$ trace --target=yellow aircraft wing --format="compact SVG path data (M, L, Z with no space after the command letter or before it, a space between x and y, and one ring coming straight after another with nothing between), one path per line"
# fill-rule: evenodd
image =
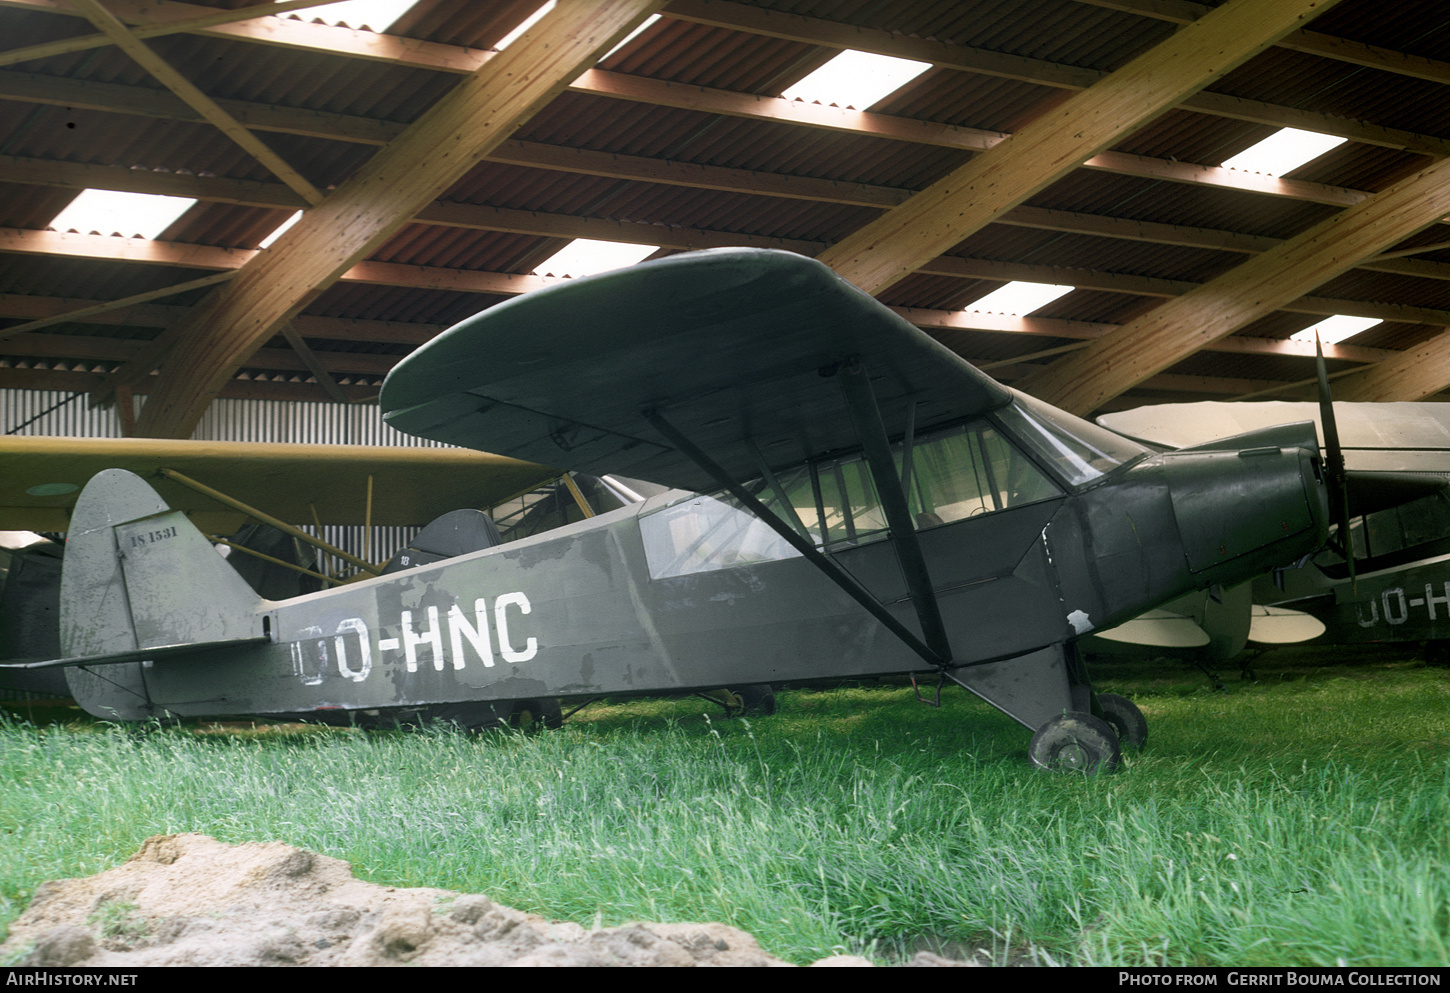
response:
M470 450L443 448L284 444L177 440L0 436L0 529L58 532L68 530L69 513L81 487L98 471L122 467L147 478L171 507L187 512L202 531L233 534L247 519L242 513L160 474L167 468L289 523L336 525L422 526L444 513L461 508L488 508L560 475L557 469Z

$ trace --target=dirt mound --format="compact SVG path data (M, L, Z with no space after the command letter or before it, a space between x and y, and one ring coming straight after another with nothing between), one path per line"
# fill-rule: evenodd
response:
M30 949L18 966L248 966L271 965L354 966L397 965L498 966L780 966L789 964L765 954L750 934L719 924L636 924L590 931L576 924L555 922L493 903L488 897L438 889L385 887L355 879L347 862L275 842L229 845L199 834L153 836L121 867L90 877L43 883L26 912L13 924L0 961ZM866 960L842 955L815 965L870 965ZM915 964L958 964L923 954Z

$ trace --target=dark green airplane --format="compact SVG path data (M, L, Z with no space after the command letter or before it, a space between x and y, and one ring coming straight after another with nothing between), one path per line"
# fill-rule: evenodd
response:
M965 687L1033 731L1029 757L1042 768L1095 771L1120 761L1120 739L1141 745L1147 724L1128 700L1095 692L1073 642L1198 588L1236 584L1313 552L1325 541L1329 507L1313 425L1289 425L1190 450L1162 454L996 383L816 261L786 252L726 249L684 254L558 285L508 301L458 325L398 364L380 399L387 423L416 435L597 475L612 473L668 485L671 491L544 534L476 550L352 585L280 601L261 600L141 478L116 469L96 475L76 504L63 573L61 660L75 698L91 713L116 720L246 713L327 719L420 714L479 725L521 701L672 692L929 671Z

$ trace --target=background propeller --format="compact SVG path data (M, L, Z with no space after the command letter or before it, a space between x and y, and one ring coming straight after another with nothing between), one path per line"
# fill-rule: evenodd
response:
M1337 527L1339 549L1346 562L1352 587L1355 582L1355 562L1353 540L1350 528L1349 493L1344 457L1335 416L1321 340L1316 331L1316 370L1321 423L1324 435L1325 451L1325 473L1331 514Z

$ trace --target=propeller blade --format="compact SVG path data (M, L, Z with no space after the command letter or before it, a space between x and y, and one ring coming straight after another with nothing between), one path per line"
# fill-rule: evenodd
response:
M1355 563L1353 541L1350 529L1349 498L1345 461L1338 433L1321 341L1316 331L1316 371L1321 422L1324 430L1326 480L1331 511L1338 526L1339 543L1348 567L1352 590L1355 583Z

